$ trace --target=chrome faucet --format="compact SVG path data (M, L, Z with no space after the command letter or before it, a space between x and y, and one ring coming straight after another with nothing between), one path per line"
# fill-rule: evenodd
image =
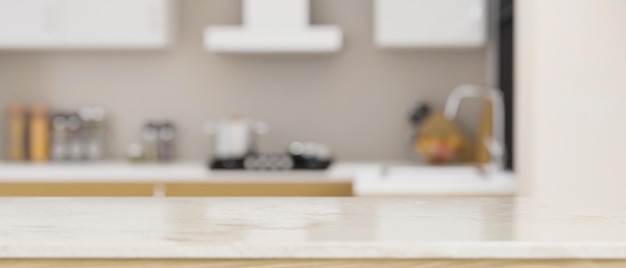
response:
M483 141L490 155L490 162L485 168L488 173L496 172L505 170L506 156L506 150L503 145L504 143L504 105L502 91L496 88L485 87L476 85L462 85L455 88L450 95L445 106L444 113L445 119L452 121L456 120L460 105L462 100L468 98L483 98L491 101L492 105L492 129L493 133Z

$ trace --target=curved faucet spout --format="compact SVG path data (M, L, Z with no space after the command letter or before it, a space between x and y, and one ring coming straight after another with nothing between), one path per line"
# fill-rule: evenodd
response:
M462 100L468 98L481 98L492 101L492 108L493 132L490 137L483 141L490 154L490 171L505 171L506 155L506 151L504 145L504 130L505 126L504 117L504 104L502 91L496 88L485 87L476 85L462 85L455 88L450 95L447 101L444 111L444 115L447 119L452 121L456 120Z

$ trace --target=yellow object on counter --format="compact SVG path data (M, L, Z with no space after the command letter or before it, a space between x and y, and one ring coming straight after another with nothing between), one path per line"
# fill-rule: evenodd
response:
M32 115L31 113L29 140L30 157L33 162L46 162L49 158L49 121L46 107L42 106L36 106L32 108Z
M479 124L476 131L475 140L471 141L466 137L457 124L446 119L444 115L440 113L434 113L424 120L419 129L420 134L414 145L415 150L419 152L423 159L431 163L443 164L447 163L456 162L473 163L482 164L490 162L491 158L487 143L493 137L493 120L492 116L493 110L492 102L486 99L483 103Z
M415 149L425 161L437 164L445 164L459 161L463 162L467 161L470 156L471 149L468 145L467 139L462 131L454 122L447 120L441 112L431 114L420 126L419 135L414 145Z
M8 156L11 161L24 161L26 157L26 150L25 146L26 134L26 115L23 107L18 105L11 105L9 108L8 129L9 127L8 147L9 149Z

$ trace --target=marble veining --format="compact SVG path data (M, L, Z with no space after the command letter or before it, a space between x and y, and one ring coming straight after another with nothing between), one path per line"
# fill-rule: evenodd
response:
M626 259L626 204L595 205L583 202L547 203L529 199L499 198L191 198L185 199L163 198L0 198L0 258L513 258L517 259L558 258Z

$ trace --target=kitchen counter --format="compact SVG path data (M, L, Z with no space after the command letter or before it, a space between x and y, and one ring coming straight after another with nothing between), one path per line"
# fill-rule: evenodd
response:
M338 165L326 171L268 171L264 172L244 171L211 171L203 162L184 162L153 164L134 164L123 162L103 162L101 163L66 163L20 164L6 163L0 164L0 183L5 182L130 182L186 182L227 181L269 181L294 180L305 181L338 180L349 181L354 174L367 166L349 164Z
M516 190L516 181L512 173L504 173L489 177L482 176L475 167L435 167L419 166L398 162L338 162L325 171L210 171L203 162L183 162L164 164L132 164L120 162L84 163L79 164L65 163L27 164L0 163L0 196L15 193L19 196L84 196L92 195L105 196L120 193L120 196L162 196L167 185L178 184L180 190L176 191L182 195L198 185L221 185L227 188L226 192L255 192L247 190L238 190L242 185L253 184L250 189L258 189L257 185L266 185L299 184L294 186L300 188L321 187L318 192L330 195L350 192L355 196L473 195L493 196L498 195L513 195ZM212 196L216 191L208 189L197 194L201 196ZM75 190L66 188L71 184L82 184ZM339 184L342 190L333 190ZM109 191L100 190L109 185ZM135 184L132 189L128 184ZM284 187L290 190L296 188ZM126 185L116 185L122 183Z
M186 199L140 198L71 198L51 199L1 198L0 206L0 267L5 259L196 259L356 259L459 259L468 260L491 259L495 260L568 259L626 259L626 204L597 205L581 202L577 204L566 202L555 204L526 199L496 198L227 198L190 198Z

